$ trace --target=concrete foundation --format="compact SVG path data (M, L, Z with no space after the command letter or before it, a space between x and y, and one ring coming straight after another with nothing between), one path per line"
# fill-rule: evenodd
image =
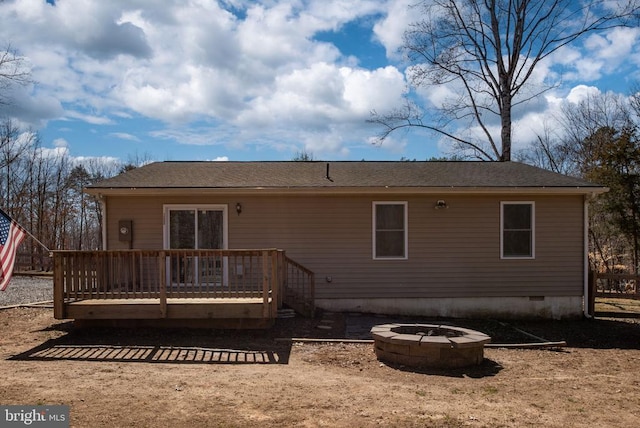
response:
M389 298L367 299L316 299L316 306L325 310L340 312L356 312L397 315L462 318L541 318L554 319L577 318L581 317L583 313L583 296L531 296L529 297L483 297L461 298Z

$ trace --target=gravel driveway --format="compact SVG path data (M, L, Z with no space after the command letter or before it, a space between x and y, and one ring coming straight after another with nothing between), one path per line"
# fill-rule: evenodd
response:
M38 277L14 275L5 291L0 291L0 307L12 305L32 303L53 300L53 282L51 277Z

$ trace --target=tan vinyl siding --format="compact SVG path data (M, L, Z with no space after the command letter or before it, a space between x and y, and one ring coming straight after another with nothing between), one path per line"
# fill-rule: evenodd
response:
M142 197L107 197L108 240L110 249L129 248L127 243L118 242L117 227L118 220L133 219L133 248L148 249L163 248L163 204L227 204L229 208L229 249L280 248L286 250L287 255L316 273L317 298L449 297L500 296L581 296L583 288L583 196L530 196L526 197L445 195L429 196L400 196L387 195L339 196L272 196ZM374 201L408 201L408 260L372 260L372 206ZM535 260L500 259L500 201L535 201ZM434 205L438 199L444 199L449 208L435 210ZM242 205L242 213L237 215L234 208L239 201Z

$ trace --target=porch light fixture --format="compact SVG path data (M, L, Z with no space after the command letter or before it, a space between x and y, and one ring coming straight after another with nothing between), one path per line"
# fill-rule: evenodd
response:
M238 202L236 205L236 211L238 215L240 215L242 211L242 207L241 203Z
M438 200L435 205L435 209L444 209L448 208L448 205L445 200Z

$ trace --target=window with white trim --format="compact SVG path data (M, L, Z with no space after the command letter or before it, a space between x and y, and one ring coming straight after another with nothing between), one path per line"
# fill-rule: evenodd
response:
M373 202L373 259L407 259L408 247L407 243L408 239L407 216L407 202L395 202L386 201L384 202Z
M533 202L507 201L509 202L501 202L501 258L518 259L531 259L535 257L535 207Z

